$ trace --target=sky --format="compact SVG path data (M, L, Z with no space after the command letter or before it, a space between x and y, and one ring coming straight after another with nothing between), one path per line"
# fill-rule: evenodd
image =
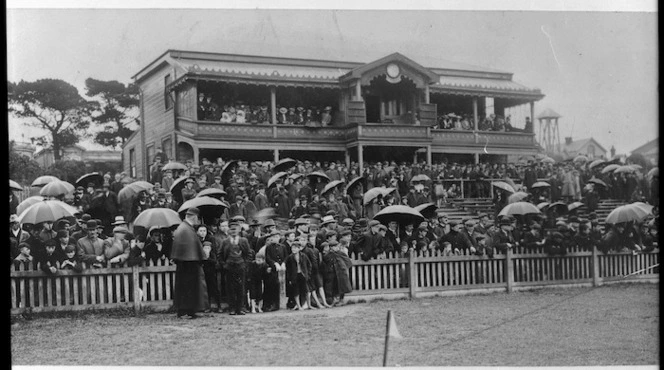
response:
M168 49L368 62L398 51L424 66L435 67L438 60L447 60L512 72L514 80L528 87L540 89L547 96L535 104L535 115L547 108L557 111L563 117L559 120L561 137L571 136L576 140L593 136L607 151L614 145L617 153L627 153L658 136L658 75L657 12L563 11L370 10L330 10L154 9L11 9L7 10L8 81L13 81L58 78L74 84L83 96L85 78L130 82L133 75ZM42 134L13 121L9 126L10 140ZM88 148L99 148L85 143Z

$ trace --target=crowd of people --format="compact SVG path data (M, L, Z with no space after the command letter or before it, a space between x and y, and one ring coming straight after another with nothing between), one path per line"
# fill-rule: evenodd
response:
M266 105L246 105L240 102L219 105L210 94L199 93L197 105L197 116L199 120L212 121L223 123L251 123L255 124L259 123L266 124L271 122L271 113L270 108ZM327 126L332 123L332 106L321 107L317 106L303 107L293 107L277 106L276 113L277 124L292 125L318 125Z
M512 126L510 114L505 117L493 113L486 116L479 117L477 129L481 131L516 132L533 133L533 125L530 117L526 117L525 121L525 125L523 129ZM437 117L437 121L434 128L449 130L463 130L470 131L475 129L473 114L466 114L458 115L451 111L450 113L442 114Z
M650 252L657 248L659 214L656 200L652 216L638 223L605 224L594 213L598 199L604 196L644 200L644 193L656 178L649 183L637 174L605 174L574 163L480 164L425 164L367 163L361 175L355 162L348 168L338 162L297 161L272 183L274 163L237 161L229 164L218 158L215 164L204 158L200 167L188 161L186 170L175 171L185 184L177 194L170 192L176 179L172 170L163 170L158 156L149 173L153 188L140 193L128 203L118 202L117 193L125 186L122 173L107 177L101 186L89 183L87 189L77 188L75 197L66 200L79 210L73 223L67 219L33 225L19 223L14 210L10 216L10 248L12 261L31 262L47 273L56 274L57 270L139 265L145 263L175 263L178 316L191 317L201 309L219 310L222 296L227 298L229 313L237 314L279 309L278 271L285 270L289 308L302 309L337 305L351 289L349 274L353 259L367 260L395 255L405 256L412 251L423 254L492 256L509 248L536 248L552 255L562 255L573 248L592 250L593 246L606 253L630 251ZM413 207L431 202L439 206L453 195L455 183L446 188L444 180L473 179L466 193L475 196L494 195L494 213L481 213L456 222L439 210L420 223L402 224L393 221L383 224L373 218L375 214L389 205L402 204ZM169 208L177 211L183 203L206 189L221 189L229 201L219 217L201 218L197 207L186 210L185 220L176 228L154 227L148 230L134 228L132 224L138 214L149 208ZM527 217L497 216L510 194L495 186L491 195L489 178L520 182L518 189L529 194L524 200L532 203L583 200L589 212L583 214L547 212ZM330 181L341 180L350 183L355 177L361 177L354 187L337 186L323 192L328 181L310 174L321 171ZM365 192L375 187L389 187L393 190L365 203ZM273 207L276 218L259 219L258 212ZM607 189L597 189L590 178L601 178L609 185ZM543 178L551 185L539 189L532 185ZM422 181L409 181L419 175L427 175Z

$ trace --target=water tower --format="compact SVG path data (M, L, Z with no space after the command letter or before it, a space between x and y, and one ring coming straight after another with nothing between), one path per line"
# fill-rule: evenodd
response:
M551 154L556 153L560 153L561 148L560 145L560 138L558 120L561 116L556 112L549 108L546 109L537 116L540 124L539 135L540 145L544 148L547 153Z

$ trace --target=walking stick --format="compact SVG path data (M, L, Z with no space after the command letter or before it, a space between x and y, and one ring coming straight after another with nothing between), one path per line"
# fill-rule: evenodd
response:
M659 263L648 267L644 269L639 270L629 274L625 275L622 277L623 279L633 275L635 275L642 272L652 269L659 266Z

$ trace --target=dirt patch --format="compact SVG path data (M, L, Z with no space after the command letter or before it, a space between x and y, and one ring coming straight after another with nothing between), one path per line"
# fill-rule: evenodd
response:
M18 365L80 365L187 366L380 366L382 362L386 311L393 310L402 338L390 341L389 363L404 366L563 366L590 365L659 365L659 293L657 284L626 284L591 288L558 289L471 296L436 297L415 300L381 301L299 312L284 310L274 312L241 316L210 314L195 320L178 320L173 313L123 317L93 314L15 322L12 326L12 363Z

